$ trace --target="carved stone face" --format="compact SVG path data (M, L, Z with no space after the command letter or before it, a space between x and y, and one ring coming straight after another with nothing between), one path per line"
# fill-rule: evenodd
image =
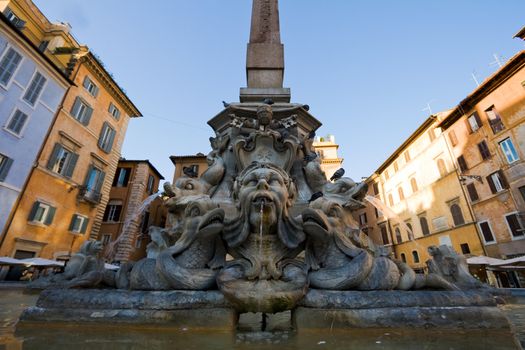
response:
M261 220L263 221L263 232L271 233L276 224L279 217L288 201L289 195L286 181L280 173L270 168L261 167L253 170L247 174L240 180L238 196L240 204L249 214L248 218L253 232L259 232L260 228Z

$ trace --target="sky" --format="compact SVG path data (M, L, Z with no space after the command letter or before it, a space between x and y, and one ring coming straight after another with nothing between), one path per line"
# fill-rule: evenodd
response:
M498 68L494 54L503 63L525 47L525 42L512 37L525 25L525 0L280 0L281 39L285 48L285 87L291 87L292 102L308 104L313 115L323 123L317 135L335 134L346 173L355 180L371 175L388 157L430 114L428 108L434 113L454 107L476 87L472 73L480 83ZM71 23L74 37L98 55L144 116L130 121L121 155L128 159L149 159L169 182L173 179L174 167L168 156L208 153L210 149L208 138L215 135L206 122L222 110L222 101L239 102L239 88L246 86L245 59L250 26L251 0L97 0L33 0L50 20Z

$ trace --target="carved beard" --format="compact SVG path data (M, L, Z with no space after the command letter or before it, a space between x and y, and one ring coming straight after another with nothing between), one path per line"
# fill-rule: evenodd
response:
M294 218L289 216L288 208L285 204L281 211L276 205L277 215L277 234L280 240L287 248L295 249L306 239L300 222ZM242 244L247 238L251 232L250 223L250 216L251 200L249 206L242 206L239 215L231 221L226 221L224 227L223 236L229 247L234 248Z

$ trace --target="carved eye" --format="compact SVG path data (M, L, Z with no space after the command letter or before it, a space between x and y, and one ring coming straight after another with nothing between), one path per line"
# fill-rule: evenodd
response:
M248 181L244 184L246 185L251 186L256 186L258 182L257 180L253 179Z
M189 190L193 190L194 189L194 185L192 183L188 183L185 185L185 189Z
M329 211L328 215L332 217L339 217L339 211L336 207L332 207Z
M196 217L200 215L200 209L196 206L192 208L191 208L190 212L190 216L192 217Z
M270 180L270 185L281 185L281 182L277 179L275 178Z
M343 185L340 189L341 192L346 192L348 189L348 187L344 186Z

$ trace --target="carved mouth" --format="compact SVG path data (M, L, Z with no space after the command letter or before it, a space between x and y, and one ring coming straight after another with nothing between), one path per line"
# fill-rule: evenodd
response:
M260 194L255 195L252 200L252 203L256 205L266 205L273 202L273 198L268 194L264 193L260 193Z
M216 208L207 213L203 219L199 227L200 230L206 227L213 225L221 225L223 224L224 216L225 215L224 210L220 208Z
M311 225L315 225L320 227L326 231L328 231L328 225L326 221L318 214L316 210L311 209L307 208L302 214L302 218L303 222L306 226Z

